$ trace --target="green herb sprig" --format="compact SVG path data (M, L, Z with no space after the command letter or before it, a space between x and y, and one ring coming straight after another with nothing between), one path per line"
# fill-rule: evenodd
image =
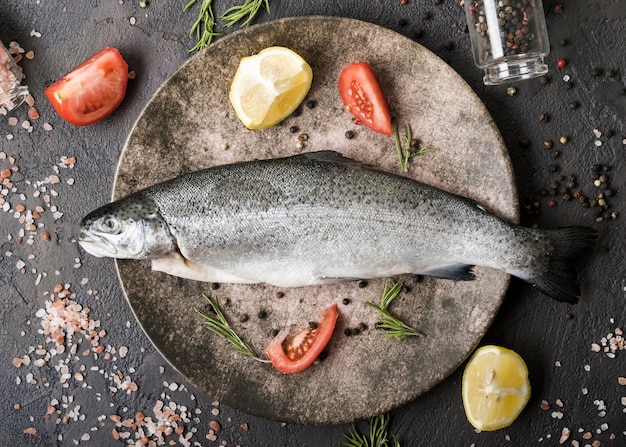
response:
M214 31L217 24L213 9L213 0L202 0L198 17L192 26L189 35L196 38L197 44L189 51L191 52L203 49L209 46L214 38L224 35ZM233 6L226 10L219 18L225 22L224 27L230 27L244 20L240 25L242 27L248 26L256 16L262 7L264 6L268 13L270 12L269 0L245 0L243 4ZM198 0L190 0L182 11L188 11Z
M246 0L243 4L233 6L225 11L220 18L226 22L225 27L233 26L242 20L247 16L247 19L239 26L244 27L248 26L255 17L263 5L268 13L269 15L270 11L269 0Z
M388 431L390 419L389 414L383 414L372 417L370 420L369 438L359 432L354 424L352 426L348 434L344 435L346 439L341 443L347 447L400 447L400 444L397 438L392 434L390 440Z
M214 31L216 24L215 18L212 6L212 0L202 0L198 17L192 26L189 33L190 37L195 37L197 41L196 45L189 52L200 50L210 45L214 37L218 37L222 35L221 33L217 33ZM198 0L190 0L186 5L182 11L186 11L192 7Z
M415 336L423 337L426 335L406 324L389 312L388 308L401 291L403 286L403 282L398 282L388 279L385 283L384 291L381 297L381 302L379 306L366 300L365 304L375 309L381 316L377 322L375 327L385 330L388 338L394 338L402 342L406 337Z
M406 130L406 139L405 146L403 149L401 142L397 123L394 121L394 132L396 148L402 172L406 173L408 170L408 163L410 159L418 155L437 150L435 147L430 147L416 148L415 140L413 140L411 127L407 123Z
M247 356L264 363L269 363L269 360L263 359L257 356L249 345L239 337L230 326L223 313L219 305L217 298L210 298L203 294L203 297L206 299L215 315L214 317L200 309L196 309L196 312L204 318L208 329L229 342L233 346L232 350L239 353Z

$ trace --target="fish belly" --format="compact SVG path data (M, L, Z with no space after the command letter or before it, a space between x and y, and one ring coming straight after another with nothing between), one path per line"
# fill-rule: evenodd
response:
M212 271L224 272L224 278L235 277L241 282L267 283L283 287L311 285L355 279L365 279L409 273L421 273L459 265L484 265L501 268L502 259L497 249L511 239L512 227L485 212L473 202L403 177L374 170L332 153L317 153L282 159L257 161L216 167L190 174L156 186L145 192L154 199L176 240L181 254L189 261L210 266Z

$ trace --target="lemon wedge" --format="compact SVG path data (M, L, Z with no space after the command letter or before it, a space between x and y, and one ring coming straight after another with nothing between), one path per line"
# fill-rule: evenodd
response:
M242 58L231 85L229 99L238 117L248 129L266 129L278 123L293 113L303 100L311 87L312 79L312 69L300 55L289 49L284 47L275 46L267 48L252 56Z
M526 405L530 397L531 389L528 377L528 369L523 359L516 353L509 349L492 345L488 345L478 349L469 361L465 368L462 380L462 399L467 418L474 427L482 431L494 431L511 425Z

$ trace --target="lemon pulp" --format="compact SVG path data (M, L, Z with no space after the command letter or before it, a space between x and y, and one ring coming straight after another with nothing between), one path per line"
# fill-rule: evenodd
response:
M312 79L312 71L309 65L300 55L285 47L269 47L255 55L242 58L231 85L229 99L238 117L248 129L263 129L268 128L278 123L294 112L303 100L311 87Z
M530 384L528 378L528 369L523 359L516 353L509 349L493 345L489 345L480 348L476 351L466 366L462 381L462 395L464 408L469 422L476 428L482 431L493 431L509 426L518 417L530 398Z

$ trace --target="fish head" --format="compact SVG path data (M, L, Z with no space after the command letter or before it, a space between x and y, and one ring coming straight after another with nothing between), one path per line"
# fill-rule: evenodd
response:
M97 257L108 257L124 259L156 259L174 250L176 245L167 224L159 213L158 208L152 199L136 194L97 209L89 214L81 221L78 242L83 249L90 254Z

